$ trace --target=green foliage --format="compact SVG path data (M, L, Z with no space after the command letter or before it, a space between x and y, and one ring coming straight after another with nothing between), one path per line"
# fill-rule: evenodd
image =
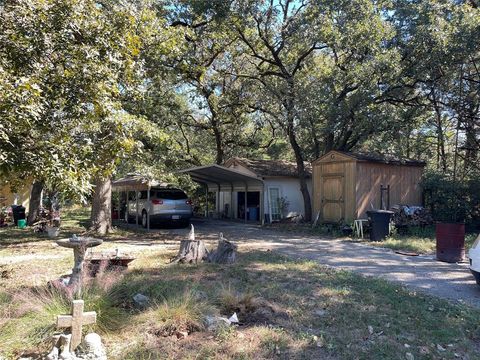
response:
M91 176L97 173L107 174L111 172L117 159L123 157L135 148L135 142L132 137L135 118L123 112L120 100L135 82L140 70L136 61L140 48L144 28L142 24L147 17L143 9L114 2L103 2L101 6L95 1L60 0L36 1L4 1L0 10L2 21L0 29L0 112L2 119L0 130L0 144L2 151L0 166L0 177L11 177L28 175L37 179L42 179L53 187L74 196L89 193Z
M430 172L425 175L421 183L425 196L425 206L430 209L435 220L446 222L464 222L474 224L478 224L480 220L480 181L477 179L462 181L455 181L444 174Z

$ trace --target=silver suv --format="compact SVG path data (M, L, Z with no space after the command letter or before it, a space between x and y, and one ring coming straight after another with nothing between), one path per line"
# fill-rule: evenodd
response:
M160 222L167 223L179 223L187 227L193 214L192 203L184 191L174 188L151 188L150 193L150 202L147 198L147 191L130 192L127 204L127 209L126 213L128 217L135 219L136 213L136 205L137 201L135 196L138 196L138 205L139 209L138 213L141 217L141 223L143 227L147 227L147 209L150 209L150 220L151 224Z

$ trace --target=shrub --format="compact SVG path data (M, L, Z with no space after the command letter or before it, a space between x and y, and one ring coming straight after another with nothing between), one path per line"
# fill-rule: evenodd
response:
M434 220L438 221L453 222L464 222L475 225L480 224L480 179L470 179L462 181L454 181L445 174L430 172L425 174L421 184L424 192L424 196L425 206L431 210Z

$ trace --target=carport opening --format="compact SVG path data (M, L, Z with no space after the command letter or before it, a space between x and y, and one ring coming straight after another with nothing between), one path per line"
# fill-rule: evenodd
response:
M247 212L247 220L252 221L260 221L260 192L256 191L254 192L247 192L247 204L246 211L245 208L245 192L238 192L237 198L238 210L237 208L238 219L245 219L245 211Z

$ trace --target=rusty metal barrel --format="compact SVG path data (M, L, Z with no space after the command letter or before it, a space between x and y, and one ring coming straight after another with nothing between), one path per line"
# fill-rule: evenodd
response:
M465 224L461 223L436 223L436 252L437 260L450 263L460 262L465 258Z

